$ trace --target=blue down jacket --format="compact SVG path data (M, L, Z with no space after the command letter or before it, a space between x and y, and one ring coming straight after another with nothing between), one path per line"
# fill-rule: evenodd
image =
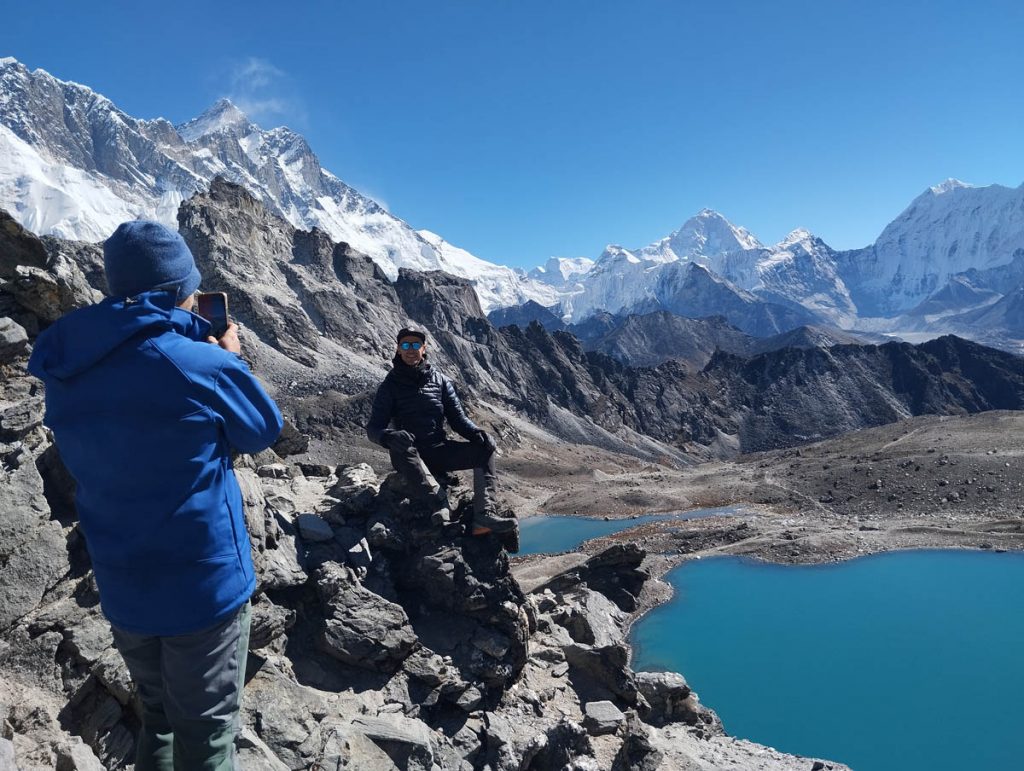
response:
M111 298L63 317L38 336L28 370L46 383L46 423L53 431L62 459L77 483L76 502L79 521L93 565L104 613L116 627L139 634L174 635L194 632L215 624L241 606L254 590L255 580L240 491L233 472L230 450L251 454L272 445L282 429L281 413L239 357L205 341L210 324L196 315L174 307L173 293L154 291L131 298Z
M446 437L444 425L445 418L456 433L470 440L480 430L466 415L452 382L425 361L418 367L409 367L396 356L392 368L376 392L366 430L369 440L381 445L382 435L393 421L396 429L408 431L414 436L416 447L436 446L444 442Z

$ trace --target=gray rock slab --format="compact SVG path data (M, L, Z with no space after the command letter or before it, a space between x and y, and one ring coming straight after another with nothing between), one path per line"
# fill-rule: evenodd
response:
M584 708L584 726L590 734L594 736L613 733L625 722L625 715L611 701L597 701L587 703Z
M47 522L36 530L34 537L15 551L0 570L0 629L7 629L18 619L36 607L47 590L58 582L70 569L65 538L59 525L54 522Z
M84 744L76 738L71 745L57 749L58 763L58 769L69 771L106 771L106 768L90 747ZM5 768L1 764L0 768Z
M677 721L692 722L693 714L693 703L689 698L692 692L682 675L670 672L636 672L634 677L638 690L649 705L649 710L644 716L646 720L656 725Z
M115 648L110 648L102 654L92 667L93 673L100 682L120 704L127 706L133 695L133 685L126 665L120 653Z
M317 758L315 767L324 771L399 771L400 767L391 758L387 753L370 738L352 725L340 724L336 720L328 719L321 724L320 728L324 743L321 757Z
M431 746L431 732L427 726L419 721L394 715L382 715L375 717L357 717L352 722L353 726L385 751L394 762L404 768L429 770L433 764L433 752Z
M301 513L295 519L295 523L301 537L308 542L324 542L333 540L334 536L334 532L329 524L317 515L310 513Z
M113 648L113 638L108 620L98 614L86 616L68 630L67 641L71 648L85 661L91 663L97 660L109 649Z
M247 771L291 771L290 767L281 761L250 727L243 727L237 741L237 749L238 767ZM334 768L334 766L325 765L324 768Z
M23 353L28 343L28 335L22 326L8 317L2 317L0 321L0 362L8 362Z
M5 738L0 738L0 769L10 769L13 771L17 771L17 767L15 761L15 748L13 742Z
M569 554L556 555L539 559L530 562L512 566L512 572L524 592L529 593L551 581L554 577L573 569L587 561L587 555L582 553L573 553Z
M280 463L268 464L260 466L257 470L257 475L262 478L281 479L287 479L292 477L288 466Z

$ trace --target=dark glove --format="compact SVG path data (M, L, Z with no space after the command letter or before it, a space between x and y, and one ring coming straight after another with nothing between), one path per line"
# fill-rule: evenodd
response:
M389 450L406 451L415 444L415 438L410 432L402 430L388 430L382 433L382 445Z
M487 449L488 453L493 453L497 447L495 440L486 432L482 430L478 430L473 436L472 442L478 444L482 445Z

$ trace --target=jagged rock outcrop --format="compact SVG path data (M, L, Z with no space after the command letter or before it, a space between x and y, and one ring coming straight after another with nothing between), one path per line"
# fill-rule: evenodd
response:
M524 327L535 321L549 331L560 331L566 328L565 322L554 312L558 308L552 309L531 300L521 305L496 309L488 313L487 319L498 328L513 325Z
M653 367L667 360L675 360L685 363L693 371L698 371L704 367L717 349L740 355L750 353L756 343L755 339L733 326L722 315L705 318L686 318L667 311L657 311L649 314L636 314L614 318L614 325L597 336L584 340L584 348L605 353L633 367ZM582 339L589 327L577 331L577 324L569 329Z

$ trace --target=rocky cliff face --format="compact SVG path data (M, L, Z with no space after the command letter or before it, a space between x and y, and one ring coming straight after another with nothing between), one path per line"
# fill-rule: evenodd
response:
M653 367L665 361L674 360L685 363L691 371L698 371L706 365L715 351L719 349L740 355L749 353L756 340L727 322L723 316L689 319L663 310L647 314L634 314L617 319L614 327L595 338L584 340L586 349L604 353L633 367Z

